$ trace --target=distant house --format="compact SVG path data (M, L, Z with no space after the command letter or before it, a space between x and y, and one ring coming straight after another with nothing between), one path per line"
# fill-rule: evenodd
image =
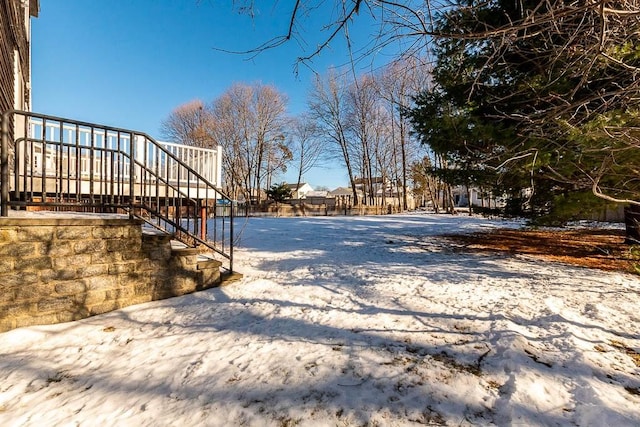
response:
M364 197L359 196L359 200L368 204L371 199L375 205L400 205L406 196L407 206L410 210L416 206L411 192L408 188L404 188L399 180L392 180L382 177L374 177L370 179L358 178L354 180L355 188L362 193Z
M329 191L323 191L311 191L306 194L305 202L309 203L313 205L333 205L334 200L333 196L329 194Z
M291 184L286 184L291 191L291 199L303 199L307 197L307 194L313 191L313 188L307 183L300 183L299 187L296 183Z
M380 177L375 177L368 179L356 177L354 180L355 188L365 194L375 196L378 191L382 192L388 184L384 178ZM370 185L373 188L369 188Z
M504 207L504 200L499 197L497 198L489 194L483 193L479 189L474 187L468 188L465 186L460 185L452 188L452 193L454 205L457 207L467 207L472 206L494 208ZM471 199L469 202L469 195Z
M387 197L401 197L404 192L400 183L393 180L390 180L383 177L374 177L370 179L358 178L354 180L355 187L367 196L380 198Z
M339 187L329 192L329 193L335 197L338 197L354 195L351 188L343 187Z
M351 188L339 187L328 193L335 198L335 202L337 206L347 207L351 207L353 204L353 192ZM358 198L361 199L362 197L362 192L359 190L357 190Z
M322 190L320 191L311 191L306 194L307 198L315 197L316 198L325 198L330 197L329 192L329 191Z

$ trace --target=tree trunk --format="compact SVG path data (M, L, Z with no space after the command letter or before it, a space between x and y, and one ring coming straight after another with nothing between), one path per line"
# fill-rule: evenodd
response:
M408 208L408 204L406 191L408 178L407 177L407 171L408 167L407 162L406 143L405 138L406 133L404 124L401 117L400 130L400 134L401 154L402 160L401 164L402 166L402 191L403 195L402 202L402 207L405 212Z
M624 213L625 225L626 229L626 233L625 244L640 244L640 206L632 205L624 208Z

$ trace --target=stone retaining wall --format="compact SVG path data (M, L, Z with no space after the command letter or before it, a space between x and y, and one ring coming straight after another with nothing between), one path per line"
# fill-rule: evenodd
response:
M0 218L0 332L28 325L57 323L80 319L131 305L185 294L217 285L220 279L219 262L214 260L200 261L196 249L171 249L171 236L164 234L142 234L142 221L125 219L10 218Z

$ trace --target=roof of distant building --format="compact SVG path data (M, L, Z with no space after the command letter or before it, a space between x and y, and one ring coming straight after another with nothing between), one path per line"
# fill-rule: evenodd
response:
M285 185L291 189L293 191L295 191L305 186L306 185L310 185L304 182L299 183L299 187L297 183L286 183Z
M351 189L350 188L342 187L338 187L329 193L335 196L340 195L352 195L353 193Z
M355 184L363 184L371 182L373 184L377 184L384 183L386 182L385 178L381 177L373 177L369 180L370 179L360 178L355 178L354 181Z
M317 197L321 198L323 197L327 197L329 193L330 192L326 191L322 190L323 191L311 191L306 194L306 195L308 198Z

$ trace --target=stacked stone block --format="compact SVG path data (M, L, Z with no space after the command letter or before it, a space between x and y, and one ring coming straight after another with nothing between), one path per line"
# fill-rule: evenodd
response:
M128 219L28 218L10 218L0 218L0 332L28 325L58 323L80 319L131 305L185 294L217 285L220 279L219 262L214 260L200 260L195 249L171 250L171 236L164 233L143 234L141 221Z

